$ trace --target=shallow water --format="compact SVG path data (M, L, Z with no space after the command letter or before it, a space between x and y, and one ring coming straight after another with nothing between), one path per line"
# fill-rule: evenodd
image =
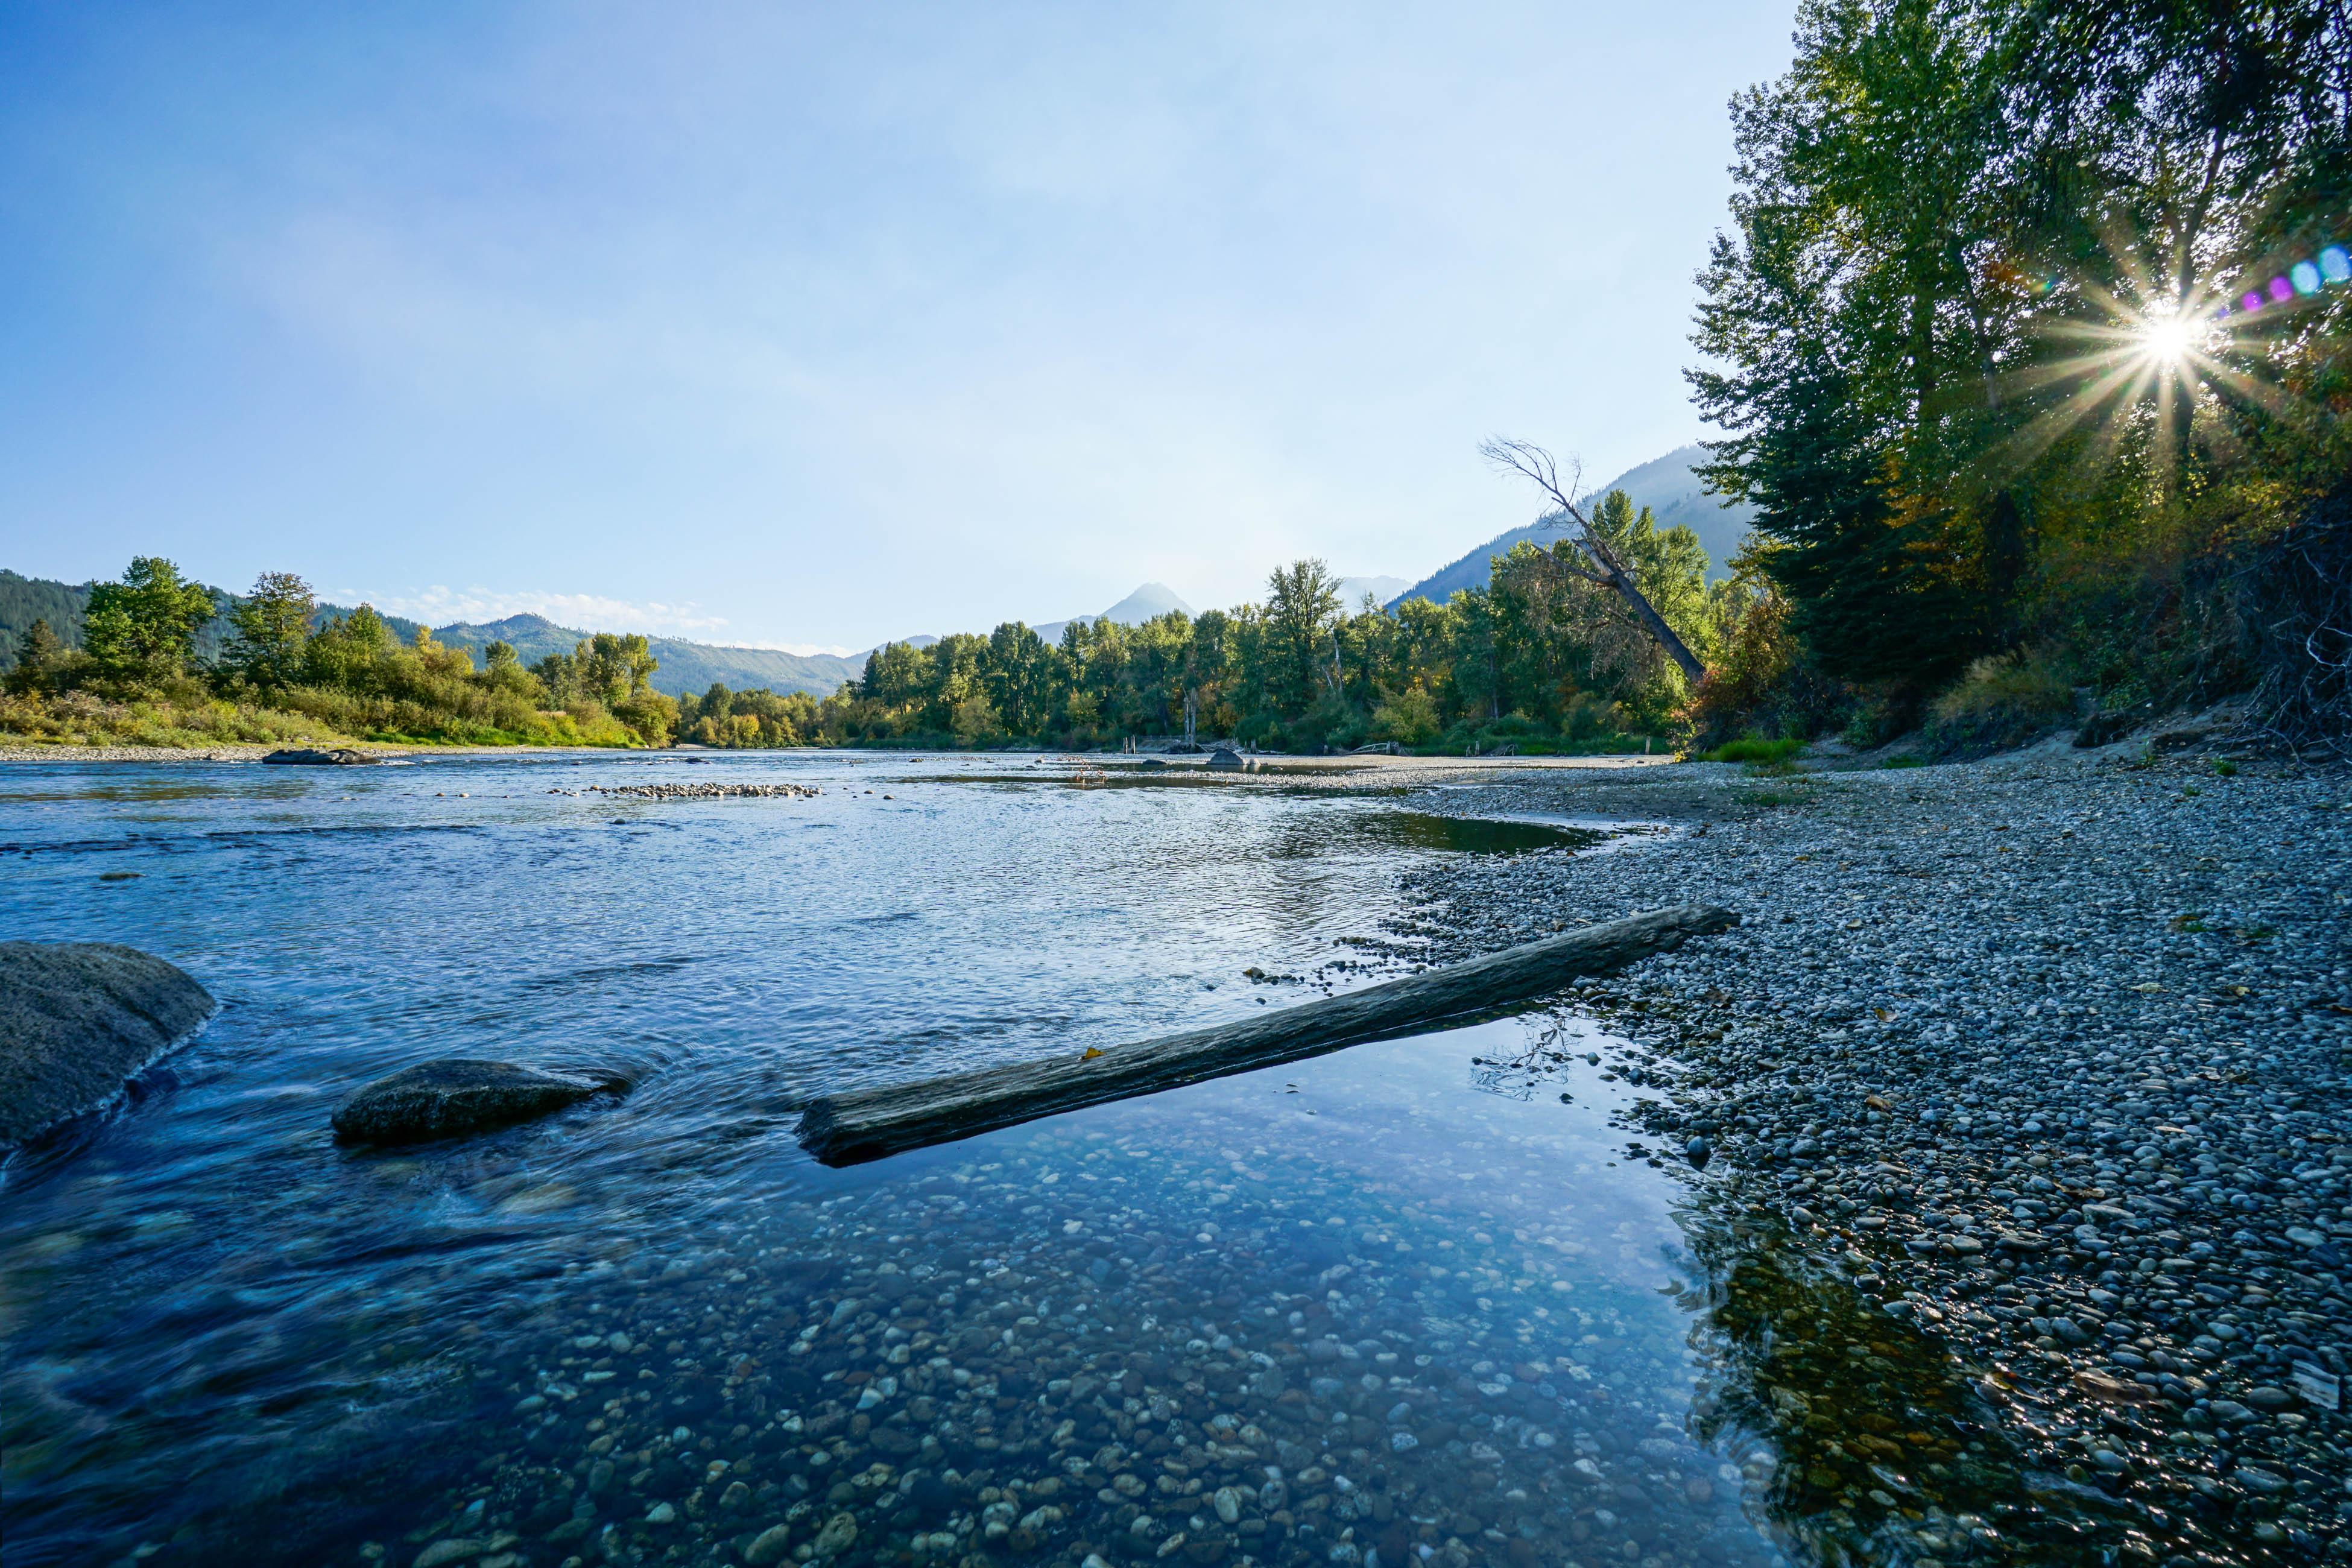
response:
M1429 858L1580 843L1275 787L1072 790L1055 768L799 758L453 760L366 770L16 768L0 804L0 900L10 936L127 941L181 962L222 996L223 1014L116 1113L77 1125L11 1162L0 1231L8 1561L365 1562L765 1561L1128 1563L1763 1563L1801 1554L1918 1561L1940 1518L1814 1445L1791 1480L1779 1456L1805 1446L1770 1370L1850 1303L1819 1281L1803 1313L1753 1309L1763 1242L1685 1208L1680 1187L1623 1152L1583 1023L1548 1015L1352 1050L835 1173L796 1150L790 1108L811 1092L1206 1024L1353 980L1361 954L1390 950L1395 874ZM634 1092L501 1134L385 1153L337 1148L326 1122L337 1098L386 1070L449 1054L628 1068ZM1874 1420L1936 1426L1919 1458L1961 1454L1967 1391L1951 1381L1846 1398ZM814 783L817 799L642 801L586 792L656 780Z

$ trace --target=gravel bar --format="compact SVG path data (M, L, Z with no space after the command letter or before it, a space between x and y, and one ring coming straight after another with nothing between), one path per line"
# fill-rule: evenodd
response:
M2352 1243L2352 1121L2346 1116L2352 977L2352 780L2210 752L2074 753L2053 746L1969 765L1775 776L1696 763L1638 774L1526 777L1448 795L1451 809L1674 822L1612 852L1465 859L1409 879L1422 912L1390 933L1399 952L1438 963L1665 900L1706 901L1742 912L1743 927L1579 995L1632 1044L1609 1065L1642 1088L1638 1152L1685 1173L1699 1210L1759 1222L1955 1358L2021 1448L2034 1503L2101 1509L2122 1524L2119 1562L2314 1561L2352 1556L2342 1380L2352 1339L2345 1266Z

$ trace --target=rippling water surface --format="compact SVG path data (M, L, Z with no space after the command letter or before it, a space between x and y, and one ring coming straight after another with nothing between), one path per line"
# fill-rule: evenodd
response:
M1464 826L1373 800L1266 786L1071 789L1051 766L818 756L648 760L556 756L346 770L19 766L0 776L0 889L7 935L130 942L184 964L226 1004L199 1039L141 1081L131 1103L16 1157L4 1191L5 1517L8 1562L530 1563L649 1562L1318 1563L1769 1563L1775 1457L1709 1388L1711 1277L1685 1258L1677 1188L1624 1155L1580 1022L1543 1016L1346 1052L835 1173L793 1144L791 1106L810 1092L1197 1026L1340 984L1391 913L1396 872L1433 856L1569 850L1540 826ZM629 1068L635 1090L525 1128L394 1152L339 1149L327 1128L335 1100L380 1073L446 1055ZM815 784L817 799L643 801L589 790L667 779Z

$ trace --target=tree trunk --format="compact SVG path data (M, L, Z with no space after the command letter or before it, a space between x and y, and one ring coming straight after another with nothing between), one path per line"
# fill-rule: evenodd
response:
M1607 584L1623 599L1642 625L1695 687L1704 679L1706 669L1642 593L1612 552L1587 528L1586 545L1601 563Z
M1231 1024L1115 1047L966 1072L910 1085L888 1086L820 1097L803 1108L800 1142L828 1166L854 1164L1063 1112L1323 1054L1343 1047L1454 1026L1510 1012L1582 978L1611 973L1696 936L1736 926L1739 916L1721 909L1688 904L1609 921L1473 960Z

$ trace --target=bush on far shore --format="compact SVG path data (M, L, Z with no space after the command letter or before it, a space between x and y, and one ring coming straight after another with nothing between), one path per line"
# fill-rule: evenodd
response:
M667 744L679 720L678 704L648 684L656 665L644 637L601 634L527 670L508 644L489 644L487 668L478 669L467 651L441 646L423 628L404 644L370 606L330 616L319 609L307 584L290 574L267 574L226 615L235 633L217 665L201 666L194 656L194 636L211 592L182 582L169 561L139 557L120 584L98 585L88 647L68 647L41 621L28 628L0 686L0 734L35 742L173 746L360 739L419 743L631 746Z
M72 692L50 698L0 695L0 740L40 745L134 745L183 748L227 743L333 742L352 738L300 713L253 708L202 695L190 702L162 696L114 702L87 692Z

